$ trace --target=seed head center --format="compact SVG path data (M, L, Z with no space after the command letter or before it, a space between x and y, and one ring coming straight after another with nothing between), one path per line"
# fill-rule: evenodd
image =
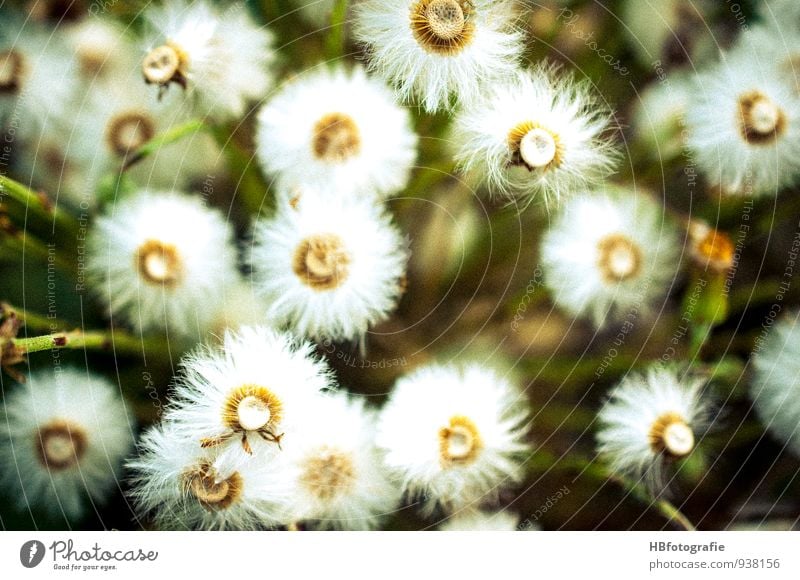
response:
M441 40L451 41L463 33L466 22L466 17L462 8L457 0L433 0L428 6L425 13L432 33Z
M557 143L555 138L552 133L542 128L535 128L524 135L520 143L520 155L525 164L532 168L543 168L548 166L555 160L557 153Z
M112 118L107 126L106 137L108 143L113 152L121 157L139 148L151 139L155 133L155 128L153 120L149 115L138 112L126 112Z
M140 247L137 253L138 266L140 273L145 280L153 284L169 286L175 286L180 280L182 273L182 262L179 254L175 246L154 240L149 240Z
M598 261L601 273L604 279L609 282L622 282L635 276L641 268L641 250L635 243L625 236L619 234L615 234L602 239L598 245L599 260Z
M248 395L239 402L237 409L238 422L242 429L247 430L256 430L260 429L268 424L271 418L271 412L268 403L260 398L253 395Z
M294 261L294 270L296 275L307 285L316 290L329 290L337 287L344 283L347 278L350 261L349 255L346 251L342 240L335 234L322 234L308 238L302 242L297 249Z

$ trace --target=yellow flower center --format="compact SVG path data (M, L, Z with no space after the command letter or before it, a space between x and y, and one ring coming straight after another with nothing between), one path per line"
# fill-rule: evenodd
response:
M180 282L183 272L183 266L181 258L176 247L156 240L148 240L137 249L136 258L139 272L144 280L150 284L174 287Z
M769 143L775 141L785 130L787 123L785 113L773 100L758 91L751 91L741 96L739 100L739 115L740 131L743 137L748 143L756 145Z
M473 421L464 416L454 416L449 420L449 425L439 430L440 457L443 465L448 466L455 464L468 464L476 459L483 446L479 431Z
M419 0L411 9L410 17L412 33L417 41L424 50L432 53L449 56L459 53L473 38L475 28L471 18L474 9L470 0Z
M693 450L695 442L694 434L691 428L679 413L670 412L662 415L651 426L649 437L651 447L655 453L663 453L674 458L680 458L686 456Z
M332 290L342 285L347 280L350 261L350 256L344 247L343 240L334 234L320 234L303 240L298 247L295 254L293 268L295 273L303 283L317 291Z
M328 446L322 446L306 459L300 479L301 484L312 494L322 500L328 500L345 493L352 488L355 482L355 467L351 455L332 448Z

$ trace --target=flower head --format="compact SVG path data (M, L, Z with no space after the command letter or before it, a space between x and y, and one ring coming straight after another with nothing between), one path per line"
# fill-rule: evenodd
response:
M598 415L600 426L597 436L598 452L613 472L636 477L646 477L651 484L658 482L661 476L661 468L665 460L676 460L688 456L695 448L697 437L705 426L705 420L708 404L700 395L706 379L679 377L674 369L655 366L642 375L633 373L628 375L612 391L608 401Z
M158 529L248 530L269 528L286 522L285 502L291 492L288 479L268 461L261 459L240 464L234 469L222 471L215 466L217 450L200 448L192 439L186 439L181 429L169 421L148 430L142 437L139 446L141 455L127 464L133 473L131 497L141 515L151 515Z
M59 369L58 372L32 372L26 385L9 394L5 402L6 419L0 427L0 477L5 488L17 490L7 495L14 498L20 510L34 505L54 514L63 513L68 519L77 519L86 513L88 501L103 502L114 491L122 460L132 447L134 424L116 388L106 380L75 369Z
M307 420L302 435L287 453L285 458L293 481L292 520L309 521L322 528L353 529L370 529L376 527L382 517L391 514L399 503L401 492L389 480L380 455L374 445L374 414L365 408L363 400L337 394L319 400L312 408L313 419Z
M267 317L276 324L287 324L296 334L316 339L348 340L361 338L372 325L384 320L395 307L402 291L401 280L404 274L408 254L402 237L385 212L370 199L332 197L304 192L298 200L282 203L274 217L257 223L255 227L255 242L251 258L256 288L268 302Z
M220 451L214 466L221 471L240 465L249 458L258 454L273 456L281 447L294 445L294 437L302 433L305 417L320 392L333 386L327 366L312 356L313 348L309 343L299 343L289 336L263 327L242 327L237 332L227 331L222 347L201 348L182 361L183 372L176 380L174 405L169 412L169 419L175 422L181 438L192 441L196 448L216 449Z
M121 316L127 323L144 331L166 328L184 336L190 335L195 328L208 328L211 311L209 305L219 302L225 281L236 277L236 255L231 242L232 232L220 213L206 207L199 199L176 193L143 191L117 204L112 211L97 221L88 241L87 268L93 291L109 308L112 314Z
M203 0L189 4L182 0L148 7L145 15L151 29L148 51L140 65L146 82L157 86L162 90L176 84L196 94L200 113L223 119L240 117L245 113L248 102L263 97L273 82L269 70L275 57L272 47L272 33L254 24L243 6L233 6L220 13L209 3Z
M557 304L573 316L590 316L597 327L619 317L634 306L646 311L666 292L677 271L680 245L676 234L666 222L661 207L648 196L619 191L598 197L575 197L567 203L542 241L541 256L545 282Z
M789 83L780 78L771 67L763 65L751 54L739 50L697 79L696 98L691 101L687 111L687 124L690 132L689 143L695 155L698 165L712 184L719 187L723 193L742 196L776 195L781 189L796 182L800 176L800 97Z
M356 38L368 47L370 68L397 86L404 99L415 96L429 112L450 107L452 94L461 99L469 99L480 88L510 75L516 67L523 48L522 35L515 29L513 3L506 0L404 0L393 2L378 0L364 0L355 6L354 27Z
M500 487L518 482L522 476L521 459L531 449L526 441L528 422L528 407L520 392L503 377L481 366L473 364L461 368L446 366L425 367L399 380L380 416L376 441L386 454L385 462L410 497L423 497L426 508L431 509L438 504L450 510L458 509L496 495Z
M262 108L258 116L257 147L258 159L266 172L277 176L282 186L287 189L307 187L330 190L333 194L346 193L387 195L402 189L407 183L411 167L415 160L417 139L411 128L408 111L396 104L392 95L381 81L368 78L361 67L355 67L352 71L320 69L293 80Z
M555 67L545 65L519 74L511 81L491 87L458 114L455 140L459 145L458 159L465 170L483 175L492 190L529 199L538 195L560 197L581 189L594 187L614 170L616 155L612 143L604 134L609 126L610 114L591 96L587 83L577 83L569 77L558 77Z

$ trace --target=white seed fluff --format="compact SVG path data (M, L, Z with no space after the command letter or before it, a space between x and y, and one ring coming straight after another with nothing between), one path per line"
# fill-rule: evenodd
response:
M381 0L363 0L354 7L354 31L356 39L367 46L370 68L396 86L404 100L414 97L429 111L451 108L453 95L461 100L469 100L485 86L510 76L515 69L523 49L523 39L516 27L513 3L506 0L403 0L392 2Z
M285 85L259 112L256 139L256 152L263 171L278 178L282 189L311 187L330 191L332 195L352 192L358 195L390 195L405 187L416 158L417 137L412 130L408 111L396 104L392 94L382 81L368 78L360 65L351 70L320 68L304 74Z
M782 189L797 182L800 175L800 95L776 73L775 67L764 65L748 51L738 51L697 78L695 94L687 109L687 124L690 134L688 143L694 154L698 166L712 185L718 186L724 194L750 196L776 195Z
M612 142L606 133L610 126L610 112L592 95L589 84L575 82L570 76L560 76L555 66L541 65L534 69L519 73L509 82L491 87L458 114L454 139L458 149L457 158L463 170L478 175L487 182L491 191L529 201L538 196L560 198L581 189L592 188L613 172L618 156Z
M202 0L191 3L180 0L162 5L150 5L144 14L150 30L142 68L146 81L159 86L160 90L172 84L183 86L196 97L197 113L221 120L241 117L246 111L248 103L263 97L272 85L271 67L275 59L272 33L254 23L244 6L233 6L219 12L211 3Z
M181 438L192 441L198 449L202 446L220 451L214 466L222 472L238 467L252 457L273 456L282 448L291 448L296 437L301 439L307 413L321 392L334 386L326 364L314 358L312 344L297 341L291 336L262 327L244 327L235 332L226 333L222 347L202 348L185 357L181 364L183 371L175 381L174 403L168 414Z
M374 444L375 426L375 413L365 408L364 401L344 394L336 394L322 398L314 405L301 436L287 452L285 459L293 484L290 512L294 521L303 521L318 529L338 529L357 530L374 529L398 507L401 491L390 481L381 456Z
M89 502L102 503L117 489L122 460L133 446L134 422L118 393L118 388L105 379L76 369L60 368L58 372L32 372L26 384L9 393L5 402L5 415L0 430L0 482L19 509L38 508L53 514L62 514L69 519L79 519L90 509Z
M522 462L531 448L526 441L528 426L528 405L526 399L507 379L480 365L472 364L462 368L450 366L432 366L421 368L398 381L379 418L376 442L385 452L385 462L409 497L420 500L427 509L432 510L438 504L450 512L496 496L500 488L519 482L522 477Z
M575 197L567 202L542 241L541 258L545 282L556 305L575 317L589 317L599 327L625 316L632 308L646 314L664 296L677 275L681 245L673 228L666 220L661 206L647 195L624 191L616 191L609 194Z
M212 311L208 306L219 301L225 281L236 277L236 256L232 243L232 230L219 211L207 208L199 198L170 192L142 191L116 204L94 223L87 242L87 273L91 290L107 306L113 316L118 316L134 328L144 331L166 329L181 336L196 335L198 329L207 329Z
M293 203L280 201L276 215L255 224L251 262L255 287L268 303L267 317L276 325L286 325L298 335L315 339L349 340L361 338L371 326L386 319L396 306L402 291L401 284L408 256L405 241L387 214L370 198L329 197L306 191Z
M653 366L644 374L629 373L612 391L608 401L598 414L599 430L597 434L598 452L613 472L623 475L644 478L651 484L660 483L663 460L668 457L681 458L692 452L698 439L706 425L705 417L708 409L708 401L700 395L706 379L679 376L675 369Z
M150 429L143 435L139 444L140 455L127 464L133 473L131 496L140 516L152 517L157 529L245 530L257 530L277 526L286 520L285 502L291 493L290 482L272 463L261 458L246 462L229 471L220 471L214 467L217 451L203 449L169 421Z

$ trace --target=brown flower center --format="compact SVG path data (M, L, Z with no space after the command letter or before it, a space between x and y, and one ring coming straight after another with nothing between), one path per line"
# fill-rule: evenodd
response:
M310 457L306 459L300 481L303 486L312 494L322 500L329 500L350 490L355 483L355 467L351 456L340 451L324 445Z
M14 93L19 90L22 83L25 69L25 64L23 56L17 51L10 49L11 50L0 51L0 94L7 93Z
M538 122L526 121L515 126L508 134L508 145L512 156L511 163L515 165L523 165L531 171L556 168L561 164L563 155L563 146L558 135L543 127Z
M622 234L613 234L601 240L598 244L598 263L603 279L609 283L623 282L637 275L641 268L642 257L640 248L631 240Z
M785 130L787 122L785 114L778 104L765 95L757 91L752 91L742 95L739 99L739 123L742 136L748 143L756 145L765 144L775 141Z
M181 258L176 247L156 240L148 240L137 249L136 260L139 272L146 281L152 284L173 287L179 283L183 273L183 266Z
M239 473L235 472L225 479L219 479L215 469L209 462L203 462L190 471L184 474L183 481L186 490L206 509L210 511L226 509L240 500L243 492L243 481Z
M444 55L453 55L458 53L473 39L475 27L471 19L473 11L472 3L468 0L419 0L411 9L410 19L412 32L415 38L422 48L429 52Z
M466 416L453 416L449 422L449 426L440 429L439 434L440 456L443 465L448 466L455 464L468 464L475 460L483 447L479 431L474 423Z
M669 412L660 416L651 426L649 437L651 447L655 453L662 453L674 458L678 458L686 456L693 450L695 442L694 434L691 428L679 413Z
M352 117L342 113L332 113L326 115L315 124L312 142L313 152L316 158L329 163L341 163L358 154L361 147L361 139L359 129Z
M155 134L155 124L152 118L144 112L125 112L113 117L108 123L105 136L107 144L115 154L122 157L139 148L151 139Z
M62 470L76 465L87 450L88 438L84 429L73 423L61 420L55 420L41 427L38 432L37 449L41 463L52 470Z
M343 240L334 234L320 234L303 240L298 247L295 254L293 268L295 273L303 283L315 290L321 291L335 289L344 283L347 279L350 261L350 257L344 246Z

